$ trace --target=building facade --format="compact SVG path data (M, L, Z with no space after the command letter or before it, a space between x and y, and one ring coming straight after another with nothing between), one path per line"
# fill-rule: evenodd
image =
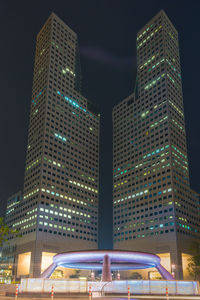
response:
M5 247L1 247L0 260L0 281L8 280L8 281L12 279L13 267L14 269L15 262L16 244L15 242L13 243L6 243ZM10 223L10 216L15 215L17 209L23 198L23 193L22 191L18 191L18 192L10 196L7 200L6 214L5 223L12 227L13 223ZM19 233L12 235L13 239L15 239L19 234Z
M126 249L150 252L160 255L169 271L173 272L176 278L187 278L186 262L190 254L191 241L195 240L200 238L200 208L198 194L191 190L189 182L189 176L183 102L181 71L179 52L178 33L164 11L161 11L137 33L137 76L134 92L120 103L113 108L113 203L114 215L113 219L114 233L114 249Z
M14 274L18 277L23 276L38 277L41 273L51 262L52 256L58 253L70 250L97 249L98 225L99 156L99 129L100 115L97 106L81 95L81 74L77 36L65 23L52 13L37 36L31 105L24 182L23 196L14 211L10 209L8 204L6 218L7 224L20 231L22 236L17 239L10 237L9 244L16 246Z

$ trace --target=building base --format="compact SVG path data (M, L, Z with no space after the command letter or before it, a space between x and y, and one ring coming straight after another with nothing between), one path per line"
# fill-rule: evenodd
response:
M55 295L61 294L65 294L67 295L71 294L75 295L76 294L85 295L89 293L89 289L91 286L92 293L101 293L101 295L122 294L127 295L129 285L131 295L166 295L166 288L168 288L169 295L199 295L200 291L198 282L194 281L185 281L149 280L119 280L110 282L77 280L52 279L34 278L28 278L26 279L21 279L20 290L19 288L20 295L26 295L30 294L31 296L39 294L44 296L51 293L52 287L53 285Z

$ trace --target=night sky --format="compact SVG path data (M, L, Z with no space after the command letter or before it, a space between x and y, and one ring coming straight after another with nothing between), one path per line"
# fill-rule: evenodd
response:
M112 108L133 91L136 73L136 34L159 10L164 9L179 33L180 54L182 67L183 89L188 147L188 153L190 169L191 187L200 193L199 175L200 163L200 95L199 91L200 85L200 1L168 0L163 1L155 0L76 0L54 1L46 0L22 1L1 1L0 18L0 58L1 62L0 75L1 92L0 127L0 156L1 160L0 169L0 216L4 213L5 206L7 197L21 189L23 184L29 115L31 96L34 56L35 50L35 37L52 11L77 33L79 42L82 72L82 94L90 100L99 104L101 111L101 137L100 160L100 232L99 247L104 248L112 248Z

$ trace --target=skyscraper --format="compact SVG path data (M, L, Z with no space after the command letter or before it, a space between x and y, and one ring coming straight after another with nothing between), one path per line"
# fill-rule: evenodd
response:
M100 117L97 106L81 95L81 74L77 36L65 23L52 13L37 36L32 95L24 184L23 197L20 201L13 204L11 212L8 207L6 219L8 224L22 233L22 237L17 239L9 238L10 248L13 244L16 268L14 272L17 277L27 275L37 277L50 264L51 258L55 253L71 250L88 249L97 249L98 223L98 199L99 177L99 125Z
M128 249L151 252L158 254L165 260L168 268L178 279L186 275L187 271L185 267L186 261L190 253L191 241L200 238L200 208L198 194L190 189L183 102L181 72L178 39L178 33L164 11L161 11L137 33L137 77L134 92L120 103L113 108L113 169L114 249Z

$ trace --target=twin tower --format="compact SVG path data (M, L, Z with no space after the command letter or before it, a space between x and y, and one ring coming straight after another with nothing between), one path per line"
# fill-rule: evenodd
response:
M96 106L81 95L81 74L77 36L65 23L52 13L37 36L30 117L23 193L18 193L8 199L6 221L9 226L20 231L23 236L19 238L9 237L9 245L4 247L4 256L9 264L13 266L13 273L16 277L25 276L38 277L51 263L52 258L55 254L72 250L80 250L97 249L98 229L99 171L99 135L100 115ZM138 32L136 45L137 49L137 75L134 92L130 96L114 107L112 116L113 120L113 209L114 245L115 249L151 252L160 256L166 268L178 278L187 278L187 260L189 256L191 241L200 238L200 224L198 212L200 208L198 194L190 189L184 116L181 72L177 31L162 10ZM148 276L153 279L153 270Z

